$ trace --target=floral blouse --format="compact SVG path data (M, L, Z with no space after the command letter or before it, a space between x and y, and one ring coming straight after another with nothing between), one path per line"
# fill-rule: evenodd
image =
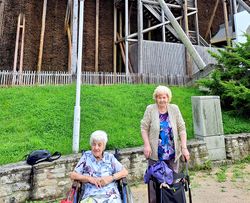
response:
M113 154L106 152L104 152L102 160L98 161L96 159L93 155L91 151L86 151L81 158L76 166L74 170L78 173L83 174L81 175L96 177L109 176L122 170L123 167L121 163L115 158ZM120 195L118 190L117 185L115 182L111 182L111 183L103 187L99 188L92 184L88 183L85 184L85 191L82 199L85 199L90 197L94 199L98 199L98 202L104 202L108 201L117 202L121 202Z
M160 122L160 131L158 145L158 156L159 160L170 160L175 158L174 141L173 137L172 128L169 120L169 116L168 113L164 113L166 114L159 114Z

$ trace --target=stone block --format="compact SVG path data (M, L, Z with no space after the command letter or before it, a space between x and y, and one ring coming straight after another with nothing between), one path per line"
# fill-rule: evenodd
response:
M202 136L198 138L202 140L206 143L209 157L210 160L221 160L226 158L225 141L224 135L219 135L221 136L212 136L206 137Z
M213 149L208 149L209 157L209 159L213 161L218 160L223 160L227 157L226 156L225 148L217 148Z
M192 96L192 108L193 118L194 132L195 136L211 136L224 134L223 128L221 111L220 102L219 96Z
M205 143L206 141L207 149L225 148L225 142L224 135L219 135L221 136L214 136L204 137L200 137Z

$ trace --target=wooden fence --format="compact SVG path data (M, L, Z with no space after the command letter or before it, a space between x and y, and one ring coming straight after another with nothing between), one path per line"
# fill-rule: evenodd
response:
M156 84L179 85L185 85L187 82L187 77L180 75L171 75L149 74L139 74L135 73L131 74L119 73L120 74L101 72L82 72L81 79L83 84L111 85L114 84ZM76 75L71 73L63 72L43 72L27 71L21 72L4 71L0 71L0 87L15 86L22 86L45 85L51 85L70 84L76 81Z

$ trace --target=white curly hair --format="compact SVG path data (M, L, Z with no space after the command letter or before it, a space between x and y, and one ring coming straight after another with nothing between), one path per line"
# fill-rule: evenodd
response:
M171 91L168 87L160 85L154 90L153 97L153 98L156 102L156 97L160 94L166 94L168 97L168 101L170 104L172 97L172 93Z

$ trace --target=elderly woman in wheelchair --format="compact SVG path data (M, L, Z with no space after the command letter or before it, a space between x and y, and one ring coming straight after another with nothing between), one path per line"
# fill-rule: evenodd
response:
M91 151L85 151L76 166L73 172L70 173L70 178L79 182L84 183L84 193L80 203L104 202L115 203L121 203L121 198L116 181L127 176L128 172L116 158L113 154L104 151L108 140L107 135L104 131L99 130L91 133L90 139Z

